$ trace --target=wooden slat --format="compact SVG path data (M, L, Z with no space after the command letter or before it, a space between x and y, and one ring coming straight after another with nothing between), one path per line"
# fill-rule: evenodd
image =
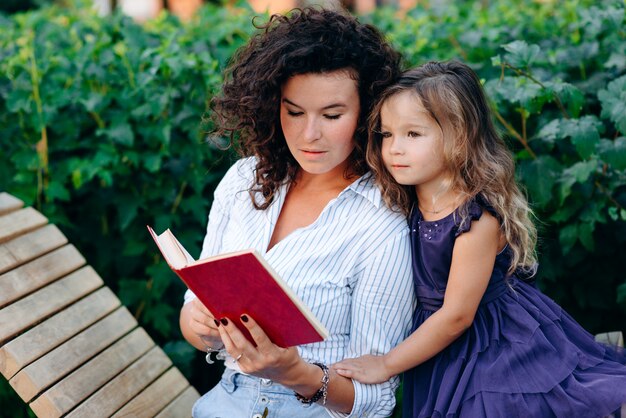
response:
M190 385L177 368L171 368L121 409L113 415L113 418L152 418L187 387Z
M193 405L201 397L195 388L189 386L172 402L154 418L190 418Z
M622 332L618 331L611 332L603 333L595 335L595 340L604 344L621 347L624 347L624 340Z
M48 222L47 218L31 207L28 207L0 216L0 243L8 240L49 223Z
M13 303L0 310L0 344L53 314L101 286L104 282L91 267L87 266L35 292L28 296Z
M54 224L50 224L13 239L1 245L0 246L0 273L3 273L24 263L51 251L67 243L67 239Z
M23 369L8 381L15 390L25 402L30 402L35 396L55 383L96 354L104 349L121 337L137 325L136 321L126 308L122 307L103 319Z
M0 216L5 214L16 210L24 206L24 202L17 198L5 192L0 192Z
M151 382L155 379L171 366L171 361L157 345L145 355L119 375L104 386L98 391L66 416L68 418L75 418L82 417L86 418L101 417L106 417L110 416L118 410Z
M12 302L77 269L85 264L85 260L73 245L67 245L48 254L38 258L22 266L1 275L0 276L0 308Z
M109 288L104 287L91 294L6 344L0 348L0 371L7 380L11 378L21 369L93 324L110 313L122 304Z
M153 341L142 328L137 328L126 336L88 362L44 393L29 405L39 418L58 418L73 408L111 379L155 345Z

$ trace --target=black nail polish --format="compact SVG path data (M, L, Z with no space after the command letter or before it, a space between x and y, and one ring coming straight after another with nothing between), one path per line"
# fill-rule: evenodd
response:
M242 316L241 314L241 320L246 323L248 322L248 318L247 315L243 314Z
M220 323L217 319L214 319L214 321L215 325L219 327Z
M220 320L222 324L226 326L227 324L228 326L228 322L227 318L223 318Z

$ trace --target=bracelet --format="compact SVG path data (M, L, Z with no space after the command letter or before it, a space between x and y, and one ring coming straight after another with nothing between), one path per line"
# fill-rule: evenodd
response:
M222 360L226 357L223 354L224 349L218 349L214 348L207 344L205 338L201 335L200 338L204 344L206 353L205 360L208 364L214 364L215 362L216 361L211 358L211 354L216 353L217 353L215 357L216 360Z
M303 396L296 392L294 392L296 398L301 402L305 404L311 404L316 402L322 398L322 404L325 405L327 400L328 385L330 380L328 368L325 364L316 362L312 363L313 364L321 368L323 375L321 380L322 386L311 398L307 398Z

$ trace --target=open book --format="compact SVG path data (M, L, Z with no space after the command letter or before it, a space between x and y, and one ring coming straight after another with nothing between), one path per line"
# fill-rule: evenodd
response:
M248 339L254 344L252 337L240 321L240 316L245 313L254 318L275 345L286 347L322 341L328 337L328 332L310 310L257 252L249 250L223 254L196 261L177 240L169 229L158 236L149 225L149 231L170 267L214 315L218 319L226 317L239 328Z

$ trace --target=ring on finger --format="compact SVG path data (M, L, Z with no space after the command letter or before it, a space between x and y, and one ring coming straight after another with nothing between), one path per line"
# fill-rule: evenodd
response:
M233 359L233 363L235 363L239 361L243 356L243 353L239 354L236 358Z

